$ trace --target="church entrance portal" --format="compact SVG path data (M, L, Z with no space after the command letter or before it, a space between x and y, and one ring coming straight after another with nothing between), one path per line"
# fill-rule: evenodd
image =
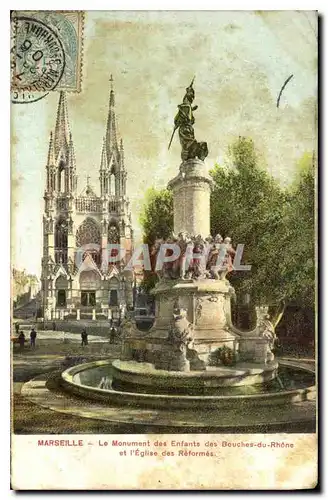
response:
M112 306L118 306L118 294L117 290L110 290L109 305Z
M81 291L81 305L84 306L95 306L96 304L96 293L95 291L91 291L87 290L89 291Z
M66 307L66 290L58 290L57 293L57 306L60 307Z

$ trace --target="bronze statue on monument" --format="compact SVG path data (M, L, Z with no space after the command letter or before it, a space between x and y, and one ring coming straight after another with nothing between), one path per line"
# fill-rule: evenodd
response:
M207 142L199 142L195 139L194 128L195 119L193 113L199 106L192 106L195 96L195 92L193 87L194 77L191 83L186 89L186 92L182 104L178 104L178 112L175 117L174 122L174 128L168 148L170 149L174 134L177 129L179 130L179 137L182 150L181 153L181 157L183 161L196 158L200 160L204 161L208 154Z

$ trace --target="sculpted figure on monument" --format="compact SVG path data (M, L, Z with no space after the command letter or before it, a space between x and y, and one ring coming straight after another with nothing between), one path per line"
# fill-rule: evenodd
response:
M185 354L187 346L192 342L193 338L193 330L192 324L188 321L187 316L187 312L184 308L175 309L173 314L173 318L169 332L168 338L169 342L173 344L180 352Z
M183 231L178 234L178 238L177 243L180 249L180 254L178 259L174 263L174 272L176 277L181 279L185 279L189 268L192 256L192 250L190 245L191 239L189 235L186 231Z
M231 237L226 237L223 242L222 236L218 233L213 240L212 235L203 238L201 234L194 236L190 235L185 231L181 231L177 236L173 233L165 240L161 239L157 239L153 245L150 252L151 266L156 272L160 279L171 280L184 279L182 280L213 278L217 280L224 280L227 274L233 270L233 259L236 253L231 244ZM174 249L160 246L164 244L177 245L179 248L178 256L172 260L163 262L164 256L169 257L174 254Z
M201 235L197 235L194 241L193 257L192 266L192 277L195 279L202 279L207 277L206 265L205 250L205 242Z
M171 261L167 262L164 262L162 268L162 277L165 279L176 279L180 276L179 275L176 269L175 261ZM170 236L167 239L165 243L173 245L178 244L178 238L173 231ZM173 252L169 249L167 249L166 252L167 255L171 255L169 254Z
M264 317L260 318L259 324L258 329L259 327L259 335L264 338L268 340L267 349L267 357L265 361L270 362L274 360L274 355L272 351L276 338L275 329L271 321L270 320L270 315L266 314Z
M233 259L236 253L231 243L231 237L226 237L222 242L222 237L218 234L215 238L213 246L210 253L207 266L215 280L224 280L227 274L234 269L233 264Z
M129 317L125 317L122 322L120 326L120 329L122 338L126 338L126 337L130 336L133 331L134 327L134 324L131 318Z
M226 237L221 245L220 250L220 256L223 260L222 264L221 265L223 269L220 276L221 276L220 279L225 279L226 275L234 270L233 264L233 260L236 253L236 252L232 246L230 237Z
M151 269L156 272L156 273L160 279L162 276L162 269L158 270L156 270L157 258L160 248L161 244L165 241L162 239L157 238L159 239L156 239L150 250L150 255Z
M181 157L183 161L190 159L197 158L203 161L208 156L208 148L206 142L196 142L194 131L194 122L195 124L194 112L199 106L192 106L195 96L195 92L193 88L193 79L190 85L186 88L186 92L182 104L178 105L178 112L175 117L174 122L174 129L169 146L170 147L174 134L177 129L179 130L179 137L182 150L181 153Z
M210 248L209 255L207 263L207 268L210 272L213 278L218 280L220 279L218 262L220 249L223 239L221 235L217 234L214 239L214 241Z
M206 237L204 243L204 249L206 264L207 270L208 268L208 264L210 255L214 240L212 236L210 235Z

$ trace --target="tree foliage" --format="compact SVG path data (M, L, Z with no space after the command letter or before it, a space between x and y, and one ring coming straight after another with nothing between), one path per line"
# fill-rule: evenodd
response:
M315 297L315 196L314 173L312 169L301 173L298 183L289 192L289 198L285 210L284 217L273 235L269 233L264 236L258 251L266 254L266 265L262 265L257 277L257 281L261 287L266 282L268 288L272 289L271 296L309 307L314 307Z
M245 272L235 272L232 281L237 290L249 292L254 302L260 304L278 304L282 301L288 302L292 301L304 304L313 304L315 286L314 281L314 174L312 166L309 162L309 155L304 155L297 183L292 183L288 189L284 189L269 175L255 150L252 140L241 137L231 147L229 152L231 168L216 166L211 174L215 183L211 203L211 224L214 231L232 237L235 244L241 243L245 245L243 260L252 266L251 271ZM307 168L304 161L308 162Z
M260 164L260 160L257 156L252 139L241 137L229 148L229 159L230 167L216 165L211 173L214 181L214 187L211 198L211 227L213 233L220 233L223 237L228 236L232 238L234 245L244 244L243 264L251 265L251 271L235 271L231 277L233 284L238 292L248 292L256 302L266 301L271 290L265 289L268 284L264 282L259 288L259 282L256 278L263 266L267 266L267 260L265 252L261 251L261 241L266 234L272 234L283 221L288 196Z
M167 238L173 230L173 201L172 192L166 189L158 190L150 188L146 193L144 206L139 219L143 229L143 241L151 248L157 239L163 238ZM154 287L158 280L157 275L152 271L145 271L142 287L147 293Z
M139 219L143 229L144 238L144 242L152 246L157 238L167 238L173 229L173 201L172 192L166 189L163 189L158 191L151 187L146 193L144 206Z
M12 271L12 293L14 300L15 300L22 295L28 291L28 287L33 283L37 282L37 277L34 275L28 274L24 268L24 270L20 270L13 268Z

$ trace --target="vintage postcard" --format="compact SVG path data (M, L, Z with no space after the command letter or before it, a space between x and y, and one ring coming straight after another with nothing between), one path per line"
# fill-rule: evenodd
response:
M316 278L318 79L318 15L316 11L24 11L11 12L11 234L12 310L11 333L12 388L11 485L14 490L295 490L316 488L318 481L317 444L317 339Z

